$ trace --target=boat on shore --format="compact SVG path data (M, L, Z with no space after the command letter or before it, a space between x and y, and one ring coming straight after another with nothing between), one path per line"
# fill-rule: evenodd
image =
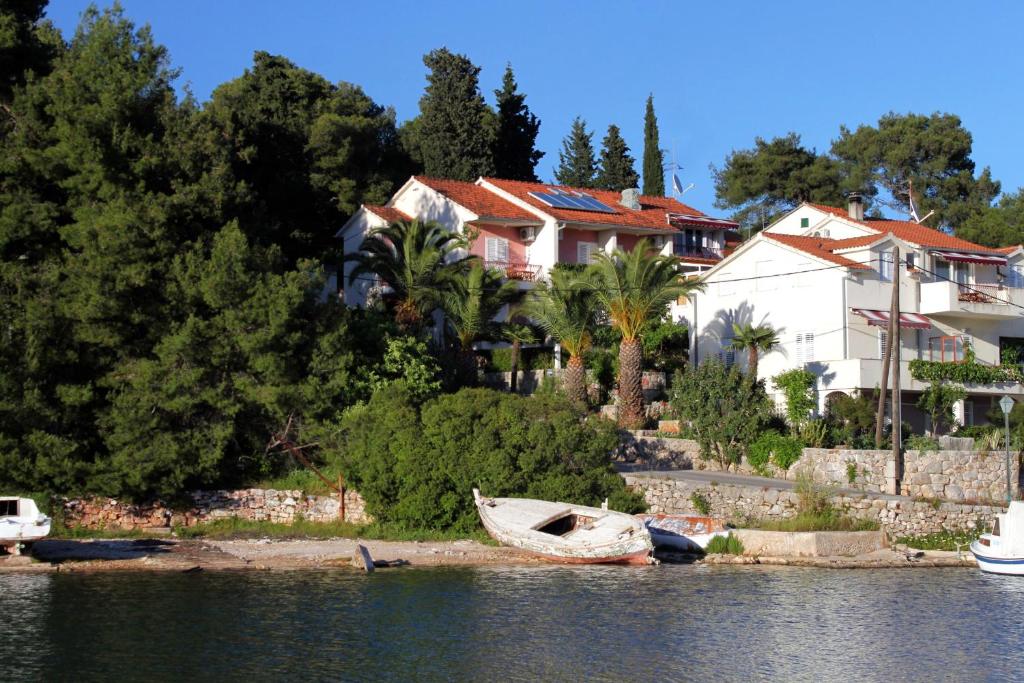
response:
M1011 501L1007 512L996 515L996 520L992 533L984 534L970 545L970 549L982 571L999 574L1016 575L1024 575L1024 501Z
M723 519L705 516L662 514L639 514L635 516L643 523L650 534L654 546L684 552L703 551L711 540L718 536L726 537L730 533Z
M513 498L488 498L481 496L479 490L473 489L474 500L483 525L491 537L505 545L522 549L536 556L556 562L590 564L653 564L653 544L649 533L640 520L629 514L604 509L559 502Z
M51 519L39 511L35 501L29 498L7 497L0 497L0 547L12 554L17 555L25 548L34 542L46 537L50 533Z

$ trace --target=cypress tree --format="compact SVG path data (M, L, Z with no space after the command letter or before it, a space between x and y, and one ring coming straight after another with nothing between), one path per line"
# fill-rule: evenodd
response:
M502 88L495 91L497 102L497 128L493 149L495 173L499 178L519 180L536 181L535 166L545 154L535 148L540 121L528 108L525 103L525 95L517 91L517 86L511 66L508 65L504 74Z
M420 119L417 125L417 146L421 154L425 173L432 176L471 181L482 175L492 175L494 171L492 148L495 121L493 111L486 105L478 85L479 69L466 56L452 53L447 48L439 48L425 55L423 61L430 71L427 88L420 102Z
M659 131L653 103L653 95L649 95L646 105L644 133L643 174L643 194L650 196L664 196L665 192L664 173L664 162L663 153L659 145Z
M625 141L621 136L620 130L617 125L611 124L602 143L602 147L599 170L595 186L601 189L620 191L624 189L638 187L639 177L635 170L635 162Z
M587 132L585 122L578 116L573 122L570 132L563 140L559 166L555 171L554 176L559 184L576 187L587 188L594 187L597 171L594 148L592 143L593 133Z

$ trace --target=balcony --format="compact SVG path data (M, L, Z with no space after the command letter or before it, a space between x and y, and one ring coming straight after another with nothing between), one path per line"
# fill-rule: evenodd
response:
M485 267L489 269L493 269L501 271L504 277L509 280L516 280L528 282L532 282L536 280L540 274L541 266L520 262L485 260Z
M954 282L944 281L922 282L919 312L925 315L939 315L983 319L1007 319L1020 318L1022 311L1018 306L1024 305L1024 290L997 284L972 284L964 285Z
M820 376L819 390L826 394L833 390L858 388L866 390L871 390L881 385L882 371L882 361L878 359L846 359L848 360L818 361L807 364L806 368ZM1015 383L983 384L964 383L964 387L969 393L997 395L1009 392L1018 393ZM923 391L929 387L929 383L916 380L911 376L909 369L909 359L900 362L901 389L905 391L918 392Z
M720 260L723 258L723 250L711 247L685 246L679 249L679 245L674 245L674 250L673 254L680 259L695 258L703 259Z

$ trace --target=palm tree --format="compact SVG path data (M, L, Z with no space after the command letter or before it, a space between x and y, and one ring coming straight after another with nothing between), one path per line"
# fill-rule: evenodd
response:
M515 280L504 280L500 270L485 268L480 261L475 261L466 273L454 279L452 289L441 292L441 307L447 317L447 323L459 342L460 366L466 384L474 384L476 379L476 362L473 346L474 341L501 339L505 324L495 320L504 307L522 300L524 293Z
M618 249L611 255L598 252L595 263L591 267L601 283L595 292L598 301L621 336L619 355L619 424L626 427L637 428L643 424L642 366L643 356L640 334L647 323L662 316L670 303L680 297L689 296L703 289L703 284L695 280L686 280L678 257L662 255L654 250L646 239L641 239L630 252Z
M739 325L733 322L732 326L734 335L730 344L731 348L738 351L746 350L748 354L748 374L752 379L757 380L757 372L759 353L768 353L779 345L779 338L776 330L769 325L763 324L755 326L750 323Z
M560 269L551 269L550 274L550 284L542 281L535 286L525 306L526 314L571 355L563 374L563 384L565 392L573 402L582 405L586 403L586 372L584 357L591 345L591 335L596 309L593 299L596 281L590 272L581 273Z
M511 343L510 360L511 377L510 382L510 389L513 394L517 391L517 382L518 366L522 344L535 342L537 336L528 319L518 314L519 305L509 311L509 318L503 329L503 336L505 340Z
M467 242L463 236L445 229L437 223L414 221L408 222L395 222L386 227L372 230L362 241L358 252L346 255L345 259L355 261L357 265L349 275L349 284L368 274L375 274L391 289L396 322L405 330L417 329L439 307L444 293L451 290L455 281L477 257L460 255L459 250L467 248Z

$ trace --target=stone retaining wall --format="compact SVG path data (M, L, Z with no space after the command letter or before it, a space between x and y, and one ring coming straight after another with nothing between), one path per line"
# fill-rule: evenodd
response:
M729 519L784 519L796 516L799 499L794 491L783 491L766 487L689 481L654 475L623 474L627 485L644 496L651 513L683 514L706 514L694 505L693 499L695 492L708 503L710 515ZM852 518L877 521L890 536L912 535L950 530L971 530L990 526L996 513L1006 509L994 506L905 500L886 500L859 494L841 495L833 497L833 504Z
M159 501L146 504L131 504L108 498L76 499L64 501L64 519L67 526L94 529L148 530L175 527L188 527L207 522L233 517L248 520L291 524L299 518L320 523L340 520L340 503L337 496L310 496L296 490L244 489L233 491L201 491L190 494L192 505L182 508L172 508ZM373 520L365 513L365 502L357 492L348 490L345 496L345 521L363 525Z

